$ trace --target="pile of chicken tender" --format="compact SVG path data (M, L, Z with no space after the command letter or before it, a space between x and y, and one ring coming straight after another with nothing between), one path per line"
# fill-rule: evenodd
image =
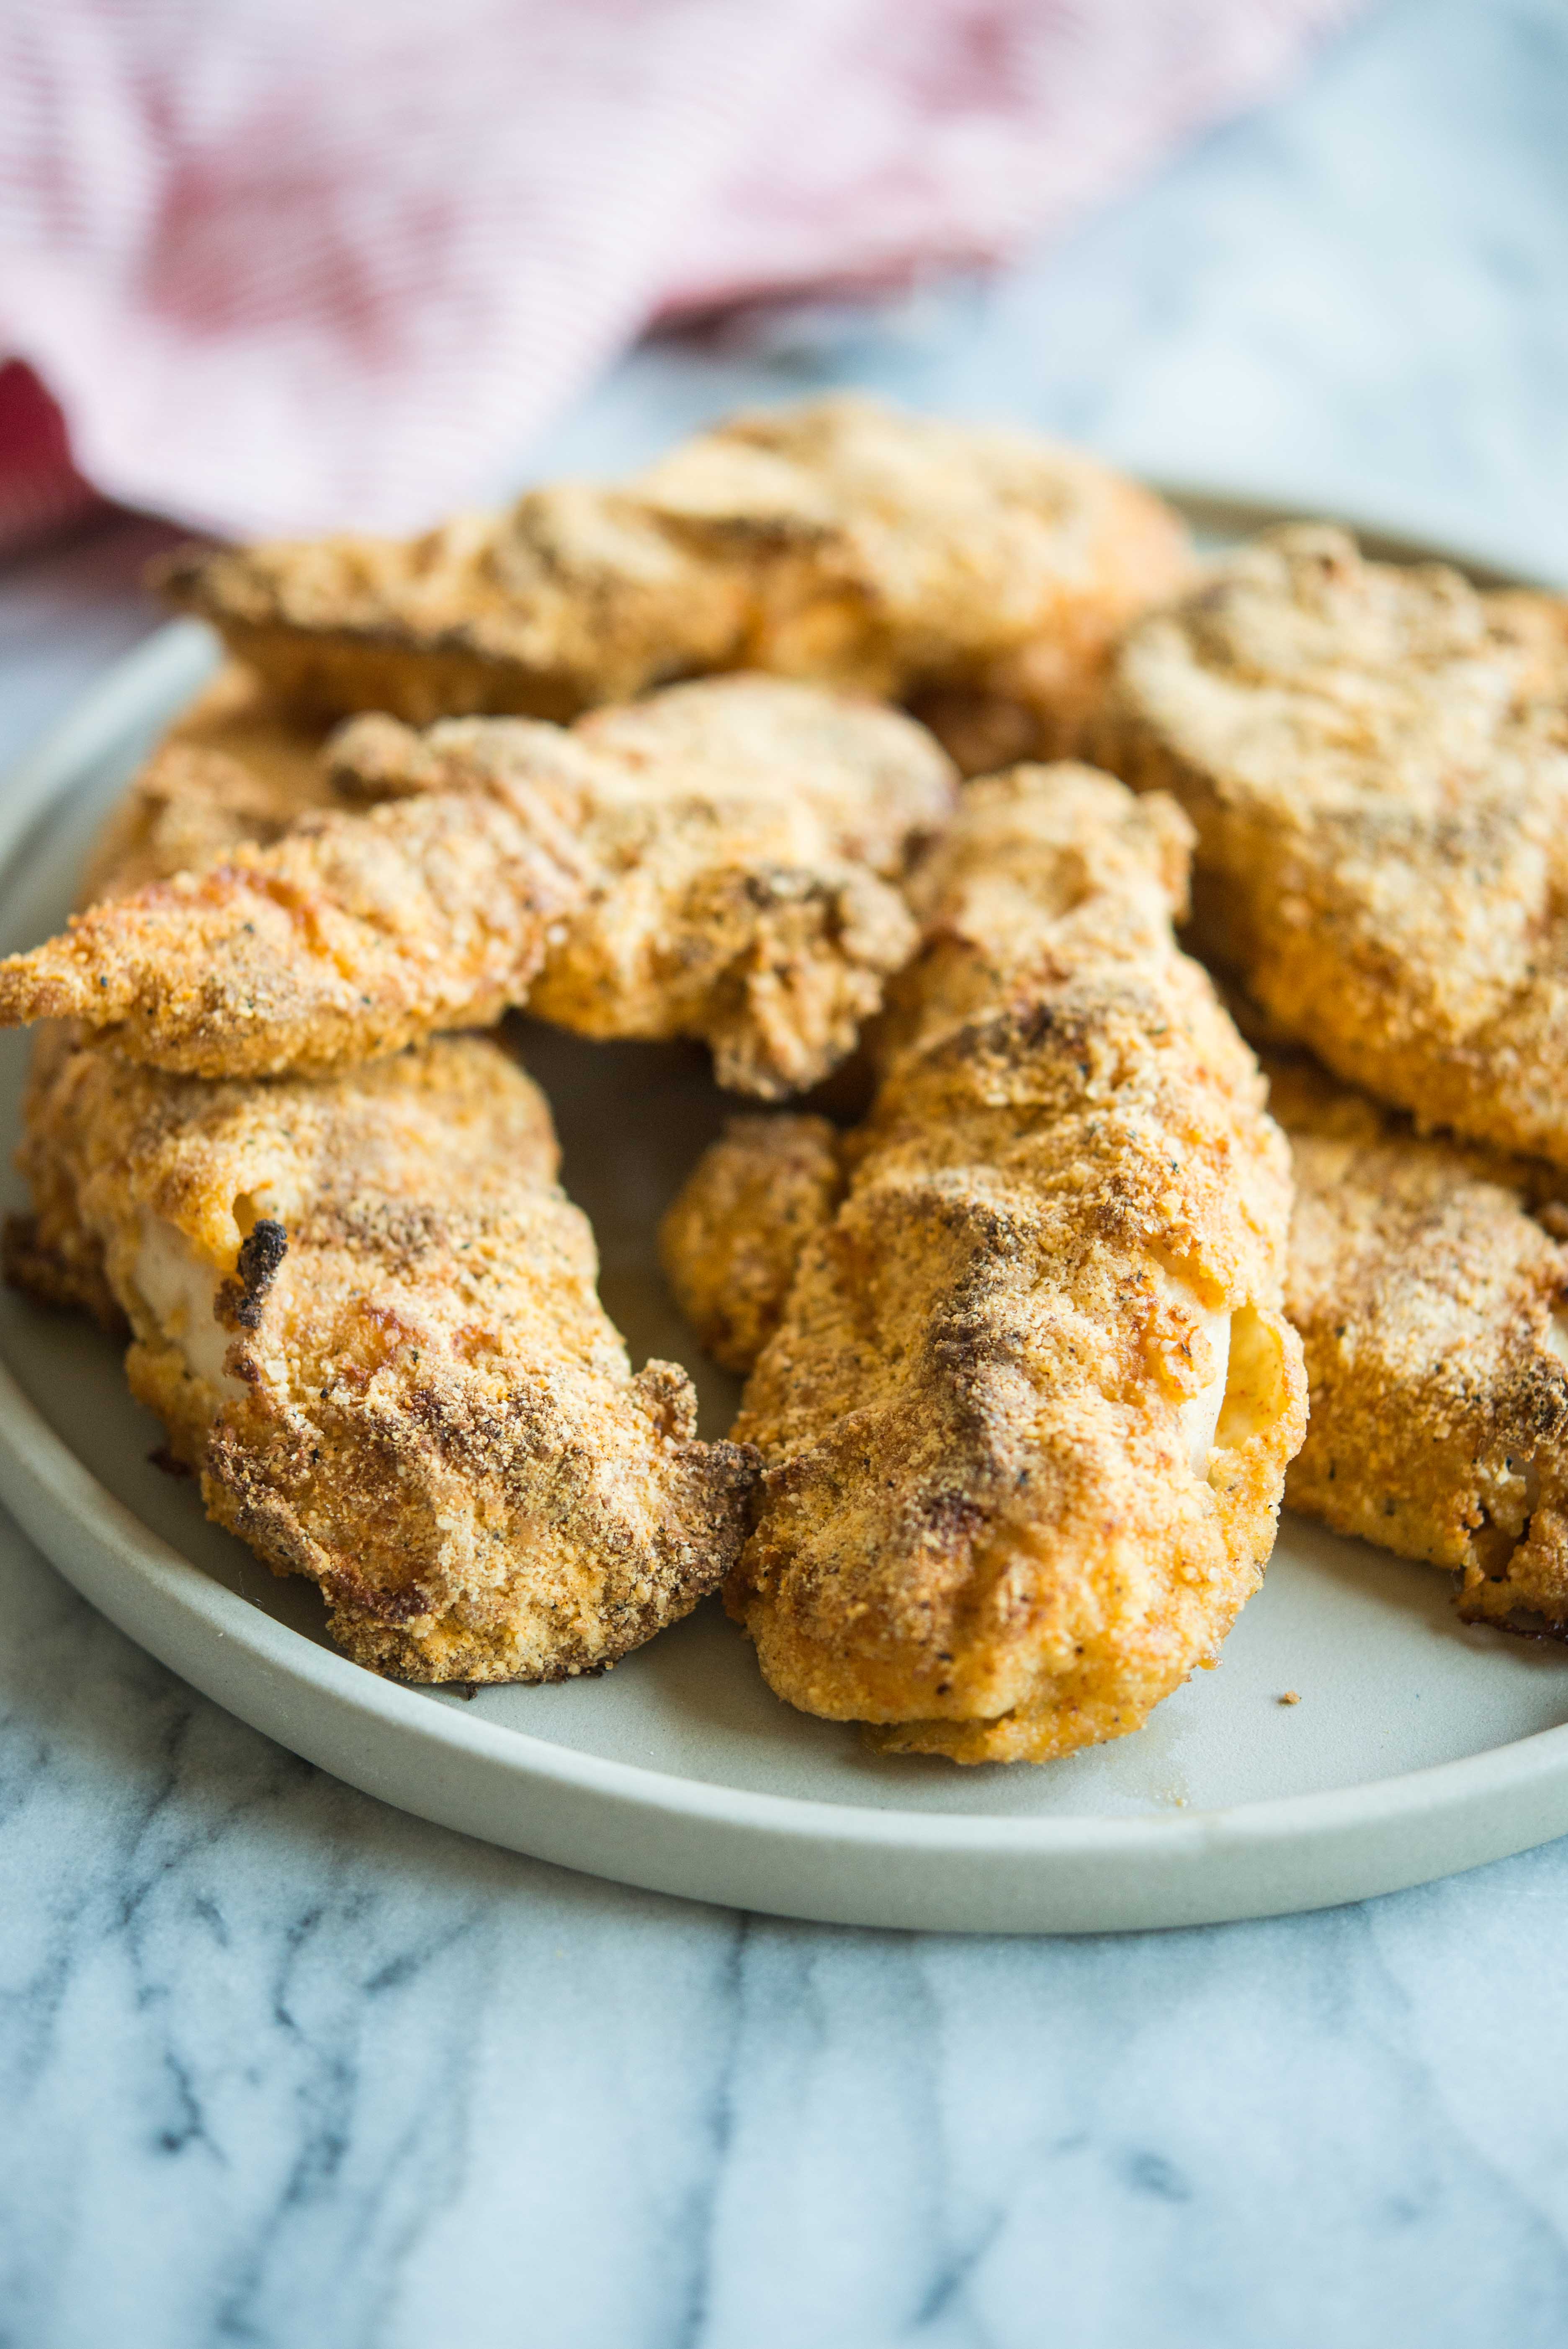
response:
M602 1671L718 1590L777 1695L894 1754L1041 1763L1134 1730L1219 1647L1265 1571L1282 1505L1452 1575L1462 1618L1532 1637L1568 1638L1568 605L1366 557L1341 528L1295 523L1201 563L1181 519L1151 492L1034 433L903 414L853 395L734 418L621 483L560 482L407 543L350 537L177 554L162 591L223 639L225 664L150 755L98 841L67 929L0 965L0 1022L39 1022L20 1156L33 1206L7 1232L7 1278L129 1338L126 1375L215 1518L275 1570L318 1585L333 1634L356 1663L411 1682L541 1682ZM702 1441L688 1372L659 1360L636 1367L599 1299L593 1233L560 1185L552 1115L500 1022L518 1008L586 1039L696 1039L738 1113L691 1168L659 1238L693 1344L747 1381L728 1439Z

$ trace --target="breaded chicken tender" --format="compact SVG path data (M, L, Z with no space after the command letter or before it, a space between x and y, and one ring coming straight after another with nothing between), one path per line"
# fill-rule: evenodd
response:
M697 1038L710 1044L721 1084L769 1098L809 1089L852 1049L860 1026L880 1005L886 978L913 949L914 929L897 885L914 852L947 818L955 780L950 761L924 730L896 712L780 679L737 676L671 688L639 704L594 712L565 733L525 720L448 720L420 736L383 717L356 720L335 736L328 756L343 786L377 795L410 790L486 790L511 803L545 788L592 867L586 899L562 926L527 1000L531 1013L590 1037Z
M1413 1135L1406 1120L1339 1086L1309 1062L1274 1061L1270 1107L1291 1136L1296 1194L1285 1304L1305 1345L1312 1407L1306 1442L1287 1475L1288 1505L1395 1553L1453 1569L1460 1576L1460 1613L1511 1630L1568 1637L1568 1251L1561 1176L1543 1165Z
M122 1055L170 1071L211 1077L316 1072L392 1050L433 1030L490 1023L523 997L543 960L549 934L583 895L583 867L572 841L542 804L520 808L478 793L440 793L356 813L307 814L268 848L238 847L230 862L89 905L57 940L0 962L0 1025L53 1019L77 1019Z
M1177 810L1083 769L1019 769L974 786L913 885L926 943L895 990L881 1045L882 1077L870 1118L844 1144L849 1186L836 1215L804 1246L780 1321L752 1371L737 1431L767 1462L752 1537L726 1592L775 1691L806 1712L867 1723L882 1750L944 1754L964 1762L1050 1758L1131 1730L1216 1647L1259 1579L1273 1542L1284 1468L1303 1436L1305 1393L1299 1343L1281 1310L1290 1195L1286 1144L1263 1112L1263 1081L1201 969L1176 950L1170 919L1182 901L1189 833ZM666 1230L666 1251L723 1243L725 1203L766 1187L756 1168L773 1143L730 1137L701 1238L702 1175Z
M595 1294L596 1257L586 1220L555 1185L555 1142L544 1098L500 1050L482 1039L446 1039L331 1080L209 1084L129 1065L95 1048L67 1050L36 1096L22 1160L40 1205L34 1249L48 1253L50 1199L69 1188L69 1220L98 1241L108 1288L132 1327L127 1369L134 1394L164 1420L175 1454L200 1473L207 1510L281 1574L302 1573L322 1587L334 1634L358 1663L421 1681L543 1681L600 1670L691 1609L738 1556L754 1462L734 1445L698 1443L691 1383L676 1365L652 1361L635 1377Z
M845 1185L839 1133L827 1119L778 1114L733 1117L719 1140L708 1147L665 1216L660 1232L660 1257L678 1305L711 1357L738 1375L748 1374L779 1323L803 1247L832 1220Z
M384 803L359 812L308 814L265 849L239 846L227 863L160 882L78 915L60 939L0 964L0 1023L61 1016L84 1021L122 1054L175 1072L212 1076L318 1071L390 1050L435 1030L488 1023L526 998L537 1014L591 1036L701 1037L712 1045L720 1081L769 1097L808 1088L848 1052L915 937L896 879L952 804L953 767L925 730L898 713L774 678L732 678L677 688L632 709L597 712L569 731L532 721L449 721L422 738L387 718L357 720L327 750L335 783ZM211 762L191 782L210 788Z
M1234 970L1278 1026L1343 1077L1416 1116L1491 1145L1568 1163L1568 626L1553 599L1512 593L1489 599L1448 569L1367 563L1343 531L1315 524L1277 530L1230 558L1184 604L1134 626L1120 654L1099 739L1100 757L1136 787L1174 792L1196 824L1195 926L1205 954Z
M1285 1474L1286 1505L1345 1534L1459 1574L1460 1615L1506 1630L1568 1638L1568 1214L1556 1169L1412 1134L1408 1121L1347 1089L1303 1057L1270 1057L1270 1110L1291 1138L1295 1196L1284 1307L1304 1342L1311 1406L1305 1442ZM738 1117L699 1161L665 1219L661 1249L677 1301L706 1350L732 1371L747 1373L779 1325L806 1244L831 1220L843 1180L846 1143L824 1119Z
M126 895L149 883L221 864L242 844L268 845L303 814L341 804L332 776L319 755L325 730L292 721L257 674L231 660L174 720L136 776L97 841L85 873L78 902L86 905L110 895Z
M201 872L228 861L238 848L275 841L304 812L337 802L332 777L319 757L319 740L294 727L277 711L260 678L230 662L173 721L108 816L90 849L77 902L80 907L128 894L181 872ZM84 1311L113 1333L124 1330L124 1317L104 1274L101 1246L75 1214L75 1189L67 1172L35 1147L29 1167L37 1214L7 1219L0 1241L0 1260L6 1281L54 1308ZM63 1057L81 1040L77 1022L49 1019L36 1030L22 1120L30 1124Z
M561 720L683 675L754 667L919 704L972 771L1065 744L1097 691L1111 642L1133 613L1177 591L1190 564L1184 527L1159 499L1081 454L1026 432L903 415L861 396L839 395L776 412L742 415L681 445L620 489L570 482L531 492L502 515L464 517L408 543L355 537L177 555L162 575L175 605L203 616L299 710L315 719L385 709L416 724L462 714L519 714Z

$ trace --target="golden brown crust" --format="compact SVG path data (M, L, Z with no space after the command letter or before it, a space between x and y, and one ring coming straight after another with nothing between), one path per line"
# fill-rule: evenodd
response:
M265 844L278 838L304 812L336 803L335 785L319 757L319 737L291 723L278 709L259 677L229 662L176 718L108 815L92 845L77 897L79 906L135 892L150 884L223 863L247 843ZM47 1154L25 1141L22 1154L34 1199L30 1215L8 1218L4 1236L4 1277L9 1284L52 1308L83 1310L110 1330L123 1330L125 1319L104 1277L101 1247L77 1217L74 1185ZM51 1021L36 1032L23 1117L25 1134L62 1058L80 1039L76 1022Z
M1522 658L1522 700L1561 706L1568 701L1568 598L1528 588L1489 591L1481 596L1490 633Z
M1061 592L1048 617L1027 640L987 661L969 678L917 688L909 697L912 711L932 729L966 776L992 773L1022 761L1057 761L1084 755L1103 702L1117 646L1131 620L1180 593L1190 584L1195 569L1186 533L1170 508L1140 485L1099 470L1079 487L1087 510L1078 532L1089 555L1092 586Z
M551 1181L555 1151L543 1102L502 1055L477 1043L441 1045L326 1086L204 1085L125 1070L77 1048L75 1030L57 1023L38 1036L20 1158L35 1206L6 1233L5 1275L44 1302L84 1307L114 1330L128 1324L104 1262L107 1237L123 1285L137 1179L197 1222L209 1265L246 1252L224 1218L239 1153L247 1180L303 1187L314 1222L290 1239L297 1290L284 1343L288 1381L249 1381L245 1411L224 1410L209 1453L216 1396L142 1302L129 1367L136 1392L165 1418L177 1456L206 1467L209 1508L284 1572L298 1568L323 1582L337 1634L360 1662L420 1678L552 1677L600 1667L694 1603L738 1546L747 1464L729 1448L692 1443L690 1383L672 1365L652 1364L634 1381L593 1294L592 1242ZM93 863L102 894L221 862L249 837L272 838L336 788L310 746L278 720L252 680L231 670L183 716L135 781ZM526 1564L538 1527L524 1518L527 1477L554 1475L554 1512L537 1573ZM231 1300L247 1347L262 1344L269 1316L242 1284ZM302 1479L300 1456L331 1422L330 1474ZM407 1574L441 1586L429 1619L407 1615ZM365 1574L358 1535L374 1499L381 1540ZM476 1274L483 1311L454 1330L450 1323ZM389 1354L367 1385L354 1384L368 1344ZM397 1320L449 1342L415 1349Z
M769 1097L806 1089L845 1056L914 936L896 879L952 803L954 770L928 734L898 713L777 679L737 677L677 688L633 708L598 711L567 731L532 720L451 720L421 738L385 716L359 719L335 737L326 754L331 789L383 802L363 812L312 812L260 851L241 845L226 864L165 880L76 917L63 938L0 965L0 1021L64 1015L87 1021L124 1054L171 1071L213 1076L325 1071L447 1028L488 1022L527 995L535 1012L591 1035L706 1038L723 1082ZM202 829L228 771L204 750L187 781ZM238 825L257 820L254 809L228 811Z
M603 1667L691 1608L737 1555L753 1464L737 1447L697 1443L691 1384L676 1366L652 1362L635 1377L594 1293L595 1257L586 1221L554 1185L555 1145L543 1097L496 1047L478 1039L448 1039L333 1080L209 1084L132 1067L89 1048L65 1055L32 1107L27 1166L74 1185L78 1222L100 1243L108 1283L135 1331L128 1368L134 1392L163 1418L177 1454L200 1470L208 1510L280 1572L309 1575L328 1597L334 1633L357 1661L377 1670L430 1680L549 1680Z
M779 1325L803 1247L832 1218L844 1185L840 1138L834 1127L822 1117L779 1115L732 1117L720 1138L706 1151L664 1218L660 1233L660 1257L677 1303L705 1348L722 1366L738 1374L748 1374Z
M1559 1081L1568 1029L1568 665L1562 607L1544 598L1482 596L1450 571L1366 563L1342 531L1306 524L1274 533L1221 564L1211 581L1174 610L1135 626L1122 651L1099 740L1101 758L1139 789L1168 788L1182 802L1199 832L1194 909L1205 951L1236 970L1266 1012L1344 1078L1411 1111L1424 1125L1449 1126L1483 1142L1568 1163L1568 1097Z
M570 842L542 810L522 814L479 795L437 794L359 813L307 815L268 849L239 848L232 862L88 907L57 940L0 962L0 1024L58 1018L79 1019L123 1053L170 1071L216 1077L317 1071L391 1050L434 1030L490 1022L523 996L544 955L547 933L582 894L581 866Z
M291 721L257 674L231 660L171 724L108 819L90 854L77 902L85 905L109 895L123 895L180 872L198 872L225 861L243 843L270 844L302 814L339 804L334 781L319 757L323 731Z
M563 723L600 700L618 700L686 674L738 665L746 594L742 578L667 526L636 492L568 482L531 492L501 514L459 516L410 543L348 536L216 553L200 548L177 552L158 574L169 600L218 626L233 651L259 669L289 705L313 722L382 709L418 726L451 715L520 714Z
M850 1189L831 1225L804 1249L780 1327L756 1365L737 1430L768 1462L755 1531L726 1599L752 1633L769 1684L804 1710L881 1724L877 1744L970 1761L1049 1757L1131 1729L1215 1647L1258 1578L1271 1547L1285 1462L1299 1443L1305 1409L1298 1345L1280 1309L1289 1198L1286 1148L1261 1109L1262 1081L1203 974L1175 949L1169 916L1181 896L1185 828L1174 811L1082 770L1021 770L975 786L916 885L927 944L897 988L876 1106L850 1145ZM1201 1416L1220 1413L1212 1445Z
M1406 1122L1304 1062L1274 1061L1271 1107L1291 1137L1296 1189L1286 1308L1304 1341L1312 1402L1306 1441L1287 1475L1287 1504L1344 1533L1460 1574L1461 1614L1509 1629L1568 1637L1568 1346L1561 1316L1568 1293L1568 1251L1532 1210L1562 1226L1562 1176L1544 1165L1414 1136Z
M1346 1088L1302 1056L1269 1056L1270 1109L1292 1140L1295 1195L1285 1310L1304 1342L1311 1409L1305 1442L1286 1473L1286 1505L1387 1550L1451 1569L1461 1578L1460 1613L1513 1631L1568 1638L1568 1382L1562 1315L1568 1298L1568 1215L1558 1169L1412 1135L1408 1121ZM747 1372L777 1327L808 1240L832 1220L841 1151L835 1131L820 1120L738 1119L700 1161L665 1222L661 1250L676 1298L707 1348L734 1371Z
M941 826L952 804L954 777L945 755L923 730L894 711L795 683L755 676L705 680L584 718L566 734L524 721L455 720L416 736L384 716L356 720L335 737L328 754L344 785L376 794L424 788L481 788L508 799L548 787L580 841L592 873L584 902L561 927L529 997L530 1012L590 1036L702 1039L712 1048L721 1084L771 1099L809 1089L852 1049L861 1024L879 1007L887 976L908 957L915 934L897 885L913 852Z
M681 676L750 667L900 698L923 694L962 751L1006 735L1014 755L1057 746L1071 734L1113 637L1136 610L1177 591L1190 561L1182 525L1158 499L1080 454L1026 433L901 415L861 396L841 395L769 414L745 414L678 447L621 490L567 483L531 492L503 515L464 517L411 543L351 539L178 555L162 574L170 600L211 620L285 698L314 719L385 709L418 725L444 715L515 713L559 720Z

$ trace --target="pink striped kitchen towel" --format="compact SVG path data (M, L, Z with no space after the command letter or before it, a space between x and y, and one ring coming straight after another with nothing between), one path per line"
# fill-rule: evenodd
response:
M1355 0L13 0L0 14L0 356L27 362L60 405L79 474L112 497L228 533L409 528L475 496L613 354L655 316L769 295L899 282L930 269L996 258L1124 186L1193 131L1273 88ZM86 494L64 459L15 447L0 379L0 533L11 505Z

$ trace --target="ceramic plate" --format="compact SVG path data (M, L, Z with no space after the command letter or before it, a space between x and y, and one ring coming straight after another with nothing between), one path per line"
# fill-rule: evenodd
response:
M1568 1651L1460 1625L1444 1578L1286 1516L1263 1591L1245 1611L1215 1671L1197 1673L1137 1735L1045 1767L975 1767L867 1754L851 1728L801 1717L775 1700L716 1600L598 1682L481 1691L475 1699L383 1682L334 1651L313 1588L276 1580L241 1546L205 1523L195 1491L150 1464L160 1430L126 1395L113 1341L6 1293L0 1297L0 1495L57 1568L123 1630L218 1702L311 1761L387 1802L496 1843L630 1884L825 1922L953 1930L1079 1931L1223 1920L1334 1904L1463 1868L1568 1832ZM593 1217L603 1257L603 1295L638 1362L651 1354L686 1360L700 1382L705 1433L725 1432L736 1387L703 1362L663 1289L652 1244L658 1214L727 1111L695 1049L593 1045L524 1024L523 1054L555 1105L568 1188ZM109 674L0 797L0 950L27 947L59 926L87 840L151 737L212 666L211 640L191 623L167 628ZM1270 513L1186 501L1212 539L1261 525ZM0 1074L14 1124L28 1045L0 1038Z

